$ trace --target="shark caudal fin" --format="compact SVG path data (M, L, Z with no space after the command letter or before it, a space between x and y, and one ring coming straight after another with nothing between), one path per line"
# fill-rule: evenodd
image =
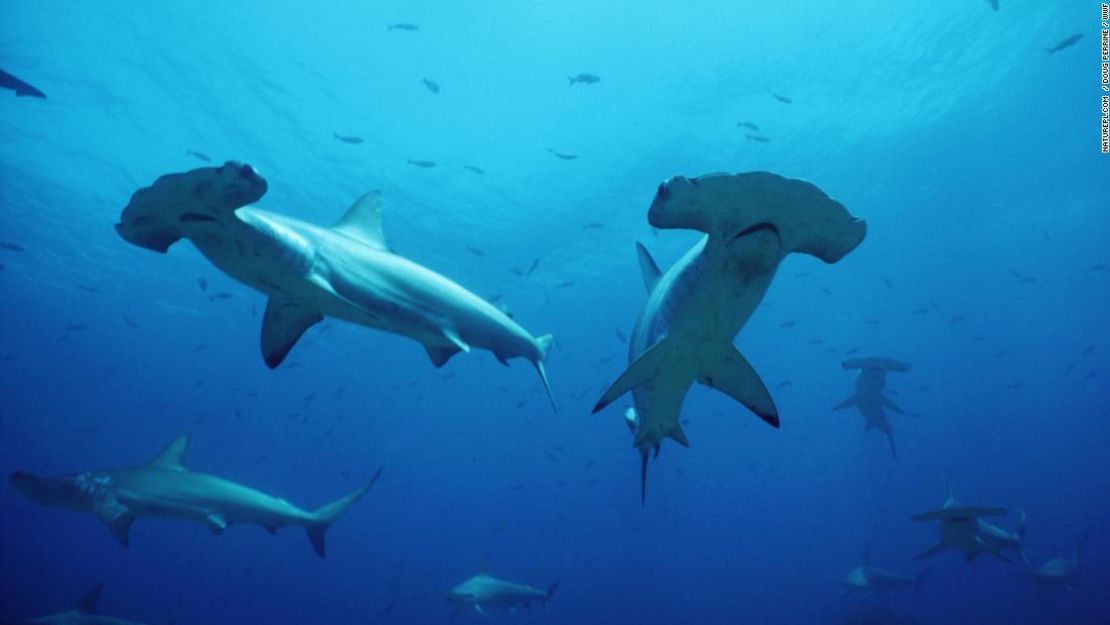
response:
M208 222L217 227L222 221L234 218L234 211L261 198L267 190L267 183L252 167L231 161L220 167L206 167L160 177L150 186L137 190L122 213L115 227L118 234L130 243L152 250L164 253L173 244L185 235L185 226Z
M558 587L559 583L557 580L549 584L546 590L545 595L542 601L545 606L552 598Z
M866 234L866 223L850 214L845 207L809 182L787 178L768 172L747 172L736 174L715 173L689 179L682 176L671 178L660 186L649 210L649 223L658 228L689 228L706 232L713 239L730 238L765 224L773 229L781 242L782 253L799 252L813 255L828 263L834 263L858 246Z
M540 376L546 393L554 411L558 413L558 409L554 399L546 373L544 364L548 358L554 340L553 336L549 334L545 334L535 339L540 349L541 355L539 359L532 362Z
M306 526L307 535L314 549L321 559L326 557L325 536L327 529L370 489L380 476L383 468L379 468L369 480L359 489L336 501L319 508L312 513L312 519Z

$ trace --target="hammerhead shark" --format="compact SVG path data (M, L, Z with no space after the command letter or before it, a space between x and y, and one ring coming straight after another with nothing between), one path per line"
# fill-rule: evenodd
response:
M381 468L361 487L344 497L313 511L306 511L284 500L222 478L188 470L183 463L189 440L183 433L146 464L138 467L105 469L58 476L41 477L18 471L10 475L10 482L19 492L38 504L95 513L124 547L129 546L129 529L137 517L166 518L203 523L216 535L234 523L258 524L271 533L284 526L303 526L315 551L321 558L325 557L325 532L347 509L364 495L380 476Z
M0 625L144 625L137 622L100 614L97 606L105 584L101 583L93 587L82 596L75 608L54 614L18 621L2 621Z
M716 389L738 401L771 426L779 427L779 413L763 381L732 342L761 301L782 259L791 252L806 253L833 264L857 247L866 234L866 225L814 185L767 172L752 172L736 174L711 174L693 178L676 176L659 185L648 212L648 223L657 228L685 228L703 231L707 235L664 274L642 245L637 245L642 274L649 295L629 338L629 366L608 389L593 408L596 413L630 390L636 412L625 416L634 429L633 445L641 454L641 502L645 497L648 453L669 437L685 447L689 443L678 419L684 398L694 381Z
M1002 517L1008 514L1006 508L967 506L958 501L949 488L948 496L941 509L911 516L913 521L937 521L941 540L913 558L918 561L949 549L959 550L969 562L986 553L1008 562L1013 562L1002 553L1009 548L1016 551L1023 560L1027 562L1022 546L1025 524L1025 514L1019 510L1019 524L1016 531L1009 532L984 520L983 517Z
M1089 536L1085 533L1079 539L1073 552L1070 557L1056 557L1052 558L1039 567L1029 569L1028 576L1037 586L1046 591L1054 591L1063 589L1074 590L1079 584L1079 564Z
M891 424L884 408L888 408L900 414L905 412L883 393L887 371L905 372L912 368L909 363L886 358L862 358L846 360L842 364L843 369L855 369L859 370L856 380L856 393L833 408L839 410L855 405L865 420L865 430L876 429L884 433L888 440L892 455L896 458L896 449Z
M884 594L907 589L919 590L928 577L929 569L925 569L916 576L909 576L900 574L872 565L870 547L866 545L862 564L851 571L843 581L843 585L849 589Z
M488 611L504 611L515 612L522 607L529 607L534 601L545 605L550 601L558 586L558 582L551 583L546 590L502 580L483 573L474 576L454 587L446 593L446 599L460 607L469 607L479 614L488 615Z
M550 334L535 338L503 311L449 279L391 251L386 244L381 223L381 194L374 190L360 197L333 227L323 227L249 206L265 195L269 184L251 166L229 161L221 167L205 167L158 178L153 185L136 191L115 228L127 242L162 253L181 238L187 238L221 271L270 297L263 320L261 342L265 363L273 369L281 363L306 330L327 316L413 338L424 346L434 366L441 367L455 354L475 347L489 350L503 364L517 356L529 360L537 370L550 399L551 393L544 366L552 341Z

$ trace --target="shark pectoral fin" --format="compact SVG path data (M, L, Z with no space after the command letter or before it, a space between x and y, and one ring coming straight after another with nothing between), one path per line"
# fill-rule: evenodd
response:
M942 543L937 543L917 555L912 559L917 560L921 560L926 558L931 557L941 552L947 547Z
M689 447L689 442L680 424L676 424L666 435L671 438L684 447Z
M765 385L751 365L734 346L728 345L715 360L708 362L698 382L719 390L742 404L770 425L777 428L780 424L778 413L771 396Z
M883 406L899 414L905 414L903 410L887 397L883 396Z
M834 407L833 410L839 410L844 409L857 404L858 400L857 396L852 396L841 402Z
M205 518L205 523L213 535L219 535L228 526L228 522L222 515L216 514L210 514Z
M475 611L483 616L489 616L482 608L480 604L475 603L474 605L474 609Z
M436 368L440 368L448 362L450 358L462 350L454 345L446 346L435 346L425 345L426 351L432 363Z
M129 547L129 529L135 518L134 513L128 508L113 497L106 497L95 504L94 511L98 517L106 524L115 538L125 547Z
M286 357L292 348L306 330L324 318L318 311L311 310L295 302L270 299L267 305L263 321L261 339L261 347L265 363L271 368L276 368Z
M660 278L662 273L658 266L647 249L637 241L636 248L639 262L646 289L649 294L653 291Z
M357 199L332 229L380 250L388 251L381 224L381 193L377 191L370 191Z
M597 413L625 393L647 382L661 374L664 370L670 348L669 340L665 337L640 354L605 392L591 411Z
M86 614L98 614L98 604L104 587L104 583L98 583L84 594L78 602L76 607L77 611Z

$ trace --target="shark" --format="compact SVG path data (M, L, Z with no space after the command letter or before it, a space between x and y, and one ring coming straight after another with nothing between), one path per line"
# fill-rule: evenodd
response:
M863 558L863 563L852 570L842 582L846 589L865 591L880 594L885 594L908 589L919 590L928 577L929 569L925 569L916 576L909 576L897 573L872 565L870 547L866 545Z
M1022 546L1024 533L1025 515L1019 511L1019 526L1015 532L1009 532L985 520L984 517L1003 517L1009 513L1004 507L967 506L958 501L949 488L947 499L939 510L912 515L910 519L920 522L938 521L939 541L913 558L919 560L935 555L947 549L954 549L962 553L969 563L985 552L1009 563L1013 563L1003 552L1009 549L1015 550L1027 563Z
M1028 578L1044 591L1055 591L1063 589L1075 590L1079 584L1079 564L1087 543L1088 536L1085 532L1079 539L1072 554L1067 557L1053 557L1037 568L1029 567Z
M641 455L640 502L645 500L648 457L652 449L657 456L662 439L669 438L687 448L689 443L678 419L685 396L694 382L716 389L736 400L772 427L780 427L779 413L763 381L732 341L759 305L784 257L797 251L834 264L858 246L866 235L866 223L811 183L761 171L733 174L717 173L691 178L676 175L659 185L648 211L648 223L659 229L697 229L706 235L664 273L641 243L635 247L648 296L629 338L628 367L605 391L592 410L596 414L624 394L632 392L634 414L626 414L626 421L634 428L633 445Z
M183 434L176 438L149 462L137 467L103 469L72 474L43 477L20 471L11 474L10 483L21 494L41 505L93 513L106 525L119 543L128 548L130 528L137 517L163 518L202 523L216 536L233 524L257 524L272 533L285 526L304 527L314 551L322 558L326 556L325 533L343 514L371 488L381 474L381 467L362 486L345 496L313 511L304 510L285 500L219 477L188 470L184 465L184 457L189 445L189 435Z
M221 271L269 297L262 324L261 347L264 361L271 369L280 365L303 334L326 316L408 337L423 345L434 367L442 367L455 354L478 348L489 350L504 366L512 358L525 358L533 364L554 407L544 364L554 339L549 335L534 337L503 311L451 280L390 250L383 235L381 193L373 190L361 196L333 226L324 227L250 206L266 193L269 183L251 166L230 161L219 167L205 167L159 177L151 186L136 190L115 228L121 237L132 244L164 254L179 239L186 238Z
M865 430L877 429L886 435L893 458L897 457L892 427L884 407L900 414L905 412L888 397L883 394L887 371L905 372L911 368L911 364L892 359L872 357L846 360L842 364L842 368L848 370L854 369L859 371L855 381L856 389L855 394L835 406L834 410L840 410L855 405L865 420Z
M97 607L105 584L99 583L84 594L73 609L49 615L17 621L1 621L0 625L142 625L142 623L100 614Z
M545 590L496 578L484 573L480 573L455 586L446 593L447 600L460 608L471 608L479 614L486 615L491 611L504 611L515 612L524 607L529 607L534 601L545 605L550 601L558 586L558 582L552 582Z

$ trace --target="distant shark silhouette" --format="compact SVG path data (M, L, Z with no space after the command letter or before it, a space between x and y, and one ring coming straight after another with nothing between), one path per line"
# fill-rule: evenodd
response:
M515 612L519 609L528 607L535 602L546 605L551 599L557 588L558 582L551 583L546 590L502 580L482 573L472 577L456 586L446 593L447 600L459 607L469 607L479 614L486 615L492 611L504 611Z
M852 570L843 581L843 585L848 589L857 590L881 594L885 594L908 589L919 590L928 577L929 569L925 569L916 577L899 574L872 565L870 547L866 546L864 552L863 563Z
M84 594L74 609L50 615L19 621L3 621L0 625L140 625L144 625L138 622L126 620L99 614L97 606L104 587L104 583L99 583Z
M490 350L502 364L517 356L533 362L550 399L551 395L544 366L553 339L548 335L535 338L501 310L447 278L388 250L381 225L381 196L377 191L364 194L333 227L323 227L248 206L266 193L268 184L251 166L228 161L223 167L206 167L160 177L153 185L136 191L115 229L127 242L162 253L181 238L188 238L210 261L229 276L270 296L263 321L261 345L265 362L273 369L281 363L306 330L327 316L405 336L422 343L435 367L443 366L454 354L476 347Z
M9 480L19 492L41 505L62 507L72 510L93 512L107 525L116 539L125 547L129 545L129 530L136 517L168 518L203 523L216 535L234 523L258 524L273 534L279 528L292 525L304 527L314 549L321 558L325 557L325 532L346 510L369 490L381 473L381 468L360 488L340 499L311 512L302 509L284 500L218 477L188 470L183 466L183 458L188 446L188 435L180 435L149 463L140 467L97 470L61 476L41 477L22 472L13 473Z
M1022 546L1025 522L1025 515L1019 511L1019 528L1014 532L1009 532L983 520L983 517L999 517L1008 515L1006 508L967 506L959 502L949 489L948 496L941 509L935 511L913 515L911 519L915 521L937 521L940 540L913 559L920 560L937 554L947 549L954 549L962 553L966 561L972 561L984 553L989 554L1007 562L1013 562L1002 553L1009 548L1016 551L1023 560L1027 562Z
M892 456L897 458L891 423L883 408L888 408L900 414L904 414L903 410L883 394L886 372L891 371L905 372L912 368L909 363L886 358L861 358L848 360L842 363L843 369L858 369L855 394L837 405L834 409L839 410L855 405L865 420L865 430L875 429L884 433L888 440Z
M1030 567L1027 576L1040 588L1045 591L1074 590L1079 586L1079 564L1086 546L1088 537L1085 532L1079 539L1073 552L1070 557L1056 557L1052 558L1039 567Z
M761 301L782 259L792 251L810 254L832 264L857 247L866 234L865 222L850 215L846 209L812 184L766 172L736 174L711 174L695 178L675 176L659 186L647 217L655 228L689 228L708 234L664 274L641 244L637 246L643 276L649 295L629 340L629 366L598 400L593 411L597 412L631 390L636 412L626 417L635 430L634 445L641 453L641 501L645 497L648 454L667 436L685 447L689 445L679 421L680 408L691 385L696 382L716 389L737 400L774 428L779 426L779 414L764 383L732 341Z

